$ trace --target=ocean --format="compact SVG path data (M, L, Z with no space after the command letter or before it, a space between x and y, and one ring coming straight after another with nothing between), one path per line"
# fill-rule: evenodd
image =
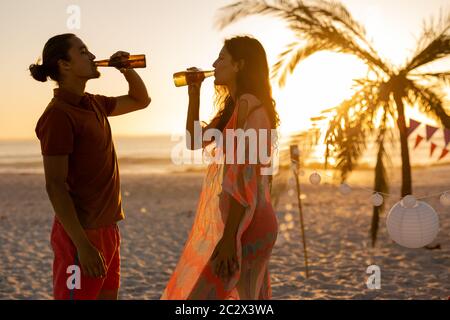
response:
M119 161L120 172L128 174L161 173L195 171L204 169L206 165L202 158L202 150L190 151L185 148L184 136L160 135L156 136L113 137ZM0 173L43 173L42 158L38 139L29 140L0 140ZM437 160L444 146L442 133L437 132L432 140L437 146L432 158L430 155L430 142L423 140L417 149L413 148L416 135L412 135L409 141L411 165L416 166L431 166L450 162L450 154L441 160ZM313 164L322 163L324 149L323 145L319 145L309 152L305 164ZM373 166L376 152L376 147L369 143L366 152L360 162L365 166ZM393 166L400 166L400 147L398 143L393 149L388 148L389 156ZM281 137L278 146L280 152L285 152L288 148L289 137Z
M189 162L190 155L196 154L198 157L198 152L190 152L186 148L184 166L172 162L172 152L181 148L185 144L183 139L174 140L171 135L162 135L160 136L116 137L114 137L114 142L119 163L121 173L139 174L146 173L163 173L196 169L201 169L201 165L190 165ZM39 140L35 139L28 140L0 140L0 173L43 173L43 166ZM177 156L173 158L179 158L179 154Z

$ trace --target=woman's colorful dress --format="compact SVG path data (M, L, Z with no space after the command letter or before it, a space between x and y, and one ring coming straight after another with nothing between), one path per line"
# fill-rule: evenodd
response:
M190 299L271 299L270 279L268 265L272 249L275 243L278 230L276 217L271 204L270 193L270 175L262 172L271 164L252 163L230 164L224 160L226 146L222 148L216 145L214 156L221 157L222 161L213 162L208 166L197 209L195 220L179 261L165 289L161 299L179 300ZM216 276L213 271L213 265L210 258L223 233L226 222L230 204L230 197L234 197L245 209L245 213L240 223L236 238L237 256L239 264L239 269L230 279L224 280ZM268 130L266 145L269 151L265 153L271 156L271 147L270 124L263 107L255 107L259 102L254 96L250 96L248 103L251 111L245 121L243 130L252 129L264 129ZM233 113L223 132L229 129L236 129L239 105L237 104ZM245 150L252 149L246 144Z

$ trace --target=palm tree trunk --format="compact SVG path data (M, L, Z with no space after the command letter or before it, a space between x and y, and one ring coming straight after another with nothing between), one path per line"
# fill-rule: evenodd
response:
M377 160L375 168L375 175L374 190L378 192L387 193L389 188L388 187L387 177L383 157L385 153L384 146L384 128L383 132L378 140L378 149ZM377 239L377 235L379 227L379 220L380 214L384 209L384 203L380 206L373 206L373 211L371 227L370 231L372 243L372 247L374 247Z
M412 194L412 186L411 169L409 153L407 135L407 130L404 111L404 107L402 99L400 95L394 92L394 99L396 103L398 113L398 117L397 122L400 134L401 153L402 165L402 177L401 196L403 197L409 194Z

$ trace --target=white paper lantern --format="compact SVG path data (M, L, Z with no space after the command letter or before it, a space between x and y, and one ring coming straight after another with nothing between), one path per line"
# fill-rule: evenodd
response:
M377 207L382 205L384 201L383 196L379 193L374 193L373 195L372 193L371 199L373 206L377 206Z
M352 190L350 186L346 183L342 183L339 188L339 190L342 195L346 195L350 194Z
M444 206L450 206L450 192L447 192L443 193L440 197L440 203Z
M311 184L316 185L320 184L321 180L321 176L316 172L315 172L311 174L309 179L310 179Z
M437 214L431 206L422 201L415 201L414 204L411 197L405 200L406 196L402 201L397 202L391 209L386 219L387 229L391 239L400 245L409 248L420 248L426 246L434 240L439 230L439 219Z
M417 204L417 199L412 195L406 195L401 201L402 206L406 207L407 208L411 208L415 207L418 203Z

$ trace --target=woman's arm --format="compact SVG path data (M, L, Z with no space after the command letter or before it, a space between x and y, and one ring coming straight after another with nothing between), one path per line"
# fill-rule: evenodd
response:
M201 146L202 130L198 130L201 128L195 128L195 126L200 124L199 121L200 95L201 83L195 83L188 86L188 90L189 100L187 117L186 124L186 129L187 133L186 140L186 147L191 150L199 149ZM198 133L201 133L201 136L198 136Z
M189 102L188 107L188 111L186 123L186 129L187 133L186 138L186 147L190 150L194 150L206 147L210 143L213 141L212 139L204 140L204 133L208 130L216 127L217 123L219 119L215 119L210 123L204 127L200 124L199 118L200 98L200 93L201 83L195 83L188 86Z
M239 226L245 213L245 208L237 201L232 197L230 197L230 209L226 223L223 236L217 245L211 257L211 260L214 264L214 271L216 275L222 278L230 278L239 268L236 250L236 238Z

